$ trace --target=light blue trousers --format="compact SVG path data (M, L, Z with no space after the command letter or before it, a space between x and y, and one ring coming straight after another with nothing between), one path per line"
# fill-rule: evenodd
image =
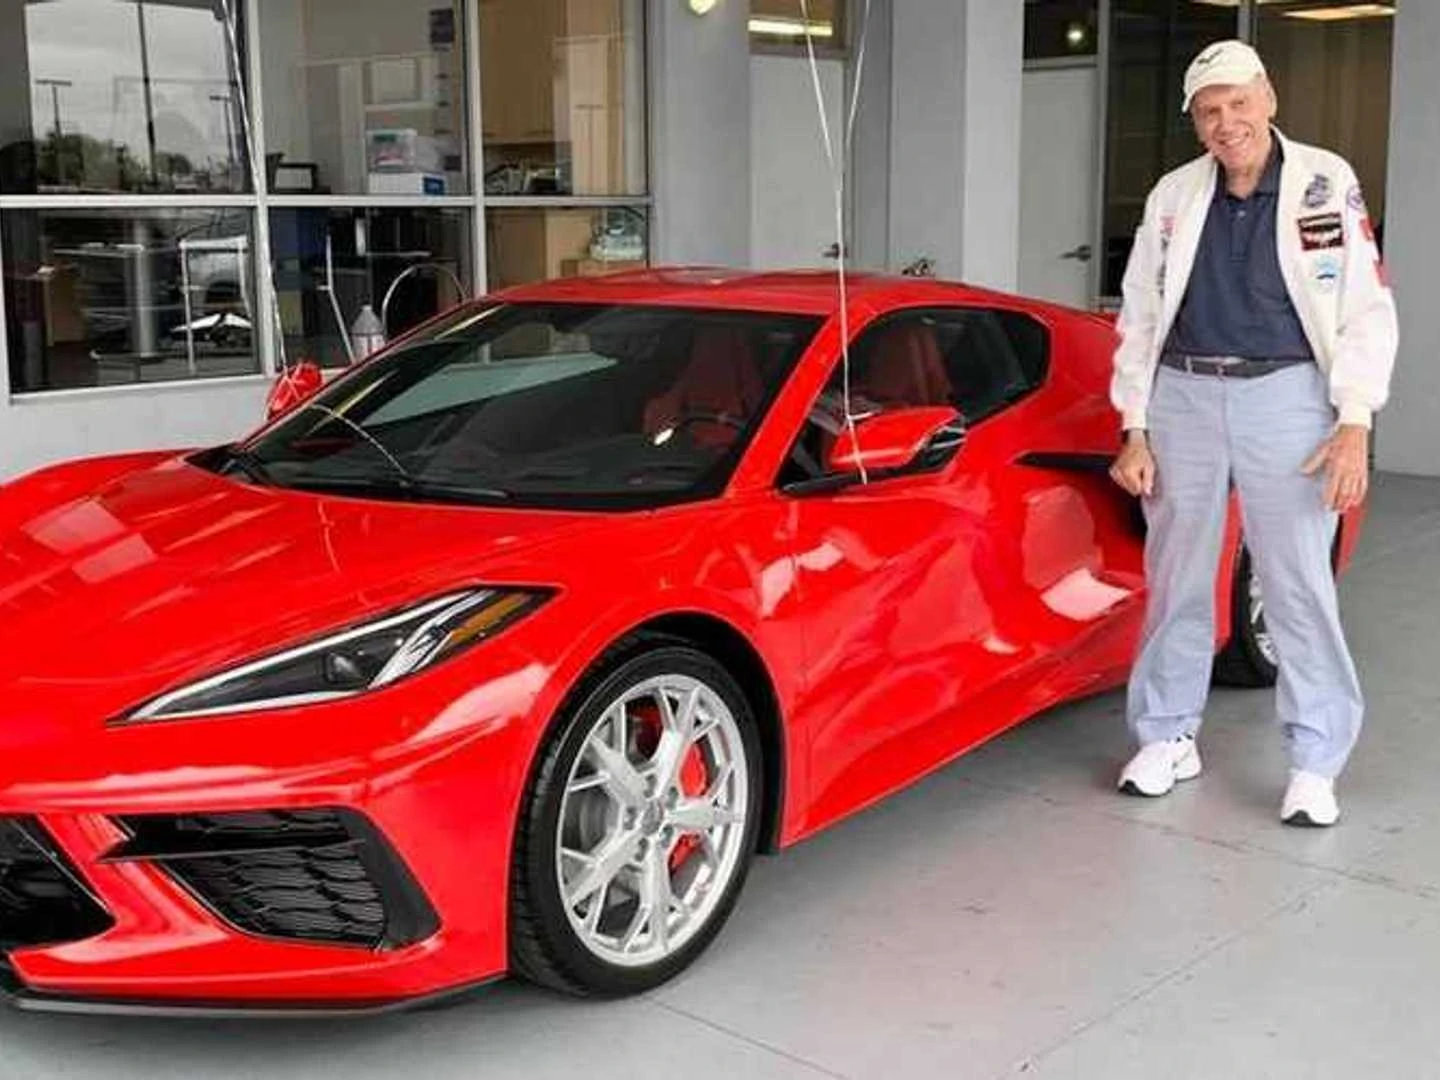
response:
M1323 504L1323 472L1305 477L1301 465L1332 432L1336 416L1328 400L1326 380L1316 365L1306 362L1251 380L1192 374L1160 366L1148 410L1150 442L1157 469L1154 494L1142 501L1149 527L1144 558L1149 596L1140 652L1129 683L1127 715L1132 734L1142 744L1197 731L1207 696L1213 659L1216 578L1229 488L1233 481L1241 503L1244 534L1266 606L1266 621L1280 657L1276 709L1293 767L1332 778L1341 772L1358 736L1363 716L1363 697L1340 623L1330 555L1338 517Z

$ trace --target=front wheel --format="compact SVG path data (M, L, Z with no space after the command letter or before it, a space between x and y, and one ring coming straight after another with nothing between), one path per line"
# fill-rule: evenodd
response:
M715 937L733 907L749 867L758 825L762 769L754 721L744 694L726 670L708 655L683 644L650 644L615 660L583 688L544 749L522 811L513 863L510 943L512 968L530 980L573 994L619 995L650 990L686 967Z
M1266 625L1264 601L1248 548L1242 547L1232 584L1230 641L1216 657L1213 669L1213 680L1220 685L1255 688L1274 686L1278 677L1278 652L1272 636Z

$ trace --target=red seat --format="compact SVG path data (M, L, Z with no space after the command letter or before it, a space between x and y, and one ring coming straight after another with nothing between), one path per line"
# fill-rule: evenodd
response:
M860 396L883 409L952 405L952 386L932 328L910 319L881 329L869 343L858 367L856 389Z
M751 419L759 408L764 389L752 345L747 334L735 327L711 326L698 328L692 340L691 354L670 389L647 404L644 415L644 431L653 436L691 417L698 419L686 423L687 432L701 446L725 446L734 440L740 428ZM706 417L724 418L717 421Z

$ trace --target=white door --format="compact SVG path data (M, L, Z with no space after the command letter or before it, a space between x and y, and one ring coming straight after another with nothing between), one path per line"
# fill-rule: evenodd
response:
M833 188L809 64L804 56L762 55L752 56L751 161L752 186L751 263L757 269L833 267L836 263L824 253L836 243ZM838 157L845 108L843 60L825 59L818 63L831 137Z
M1097 253L1091 251L1098 174L1097 149L1097 72L1094 67L1026 69L1023 76L1019 272L1020 293L1083 308L1091 306L1091 264Z

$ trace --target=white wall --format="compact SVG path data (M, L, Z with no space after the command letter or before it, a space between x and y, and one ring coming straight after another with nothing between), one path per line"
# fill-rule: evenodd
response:
M56 460L135 450L212 445L235 438L261 423L269 380L259 376L213 383L161 384L37 395L14 399L0 393L0 482Z
M750 58L747 27L748 4L735 0L717 4L706 16L695 16L678 0L649 0L651 54L651 113L654 213L652 228L652 259L657 263L745 266L749 261L750 211Z
M1435 255L1440 249L1440 215L1436 211L1436 193L1440 183L1440 63L1440 3L1421 1L1397 5L1393 62L1385 245L1400 317L1401 344L1390 403L1377 418L1376 457L1378 468L1440 477L1440 308Z

